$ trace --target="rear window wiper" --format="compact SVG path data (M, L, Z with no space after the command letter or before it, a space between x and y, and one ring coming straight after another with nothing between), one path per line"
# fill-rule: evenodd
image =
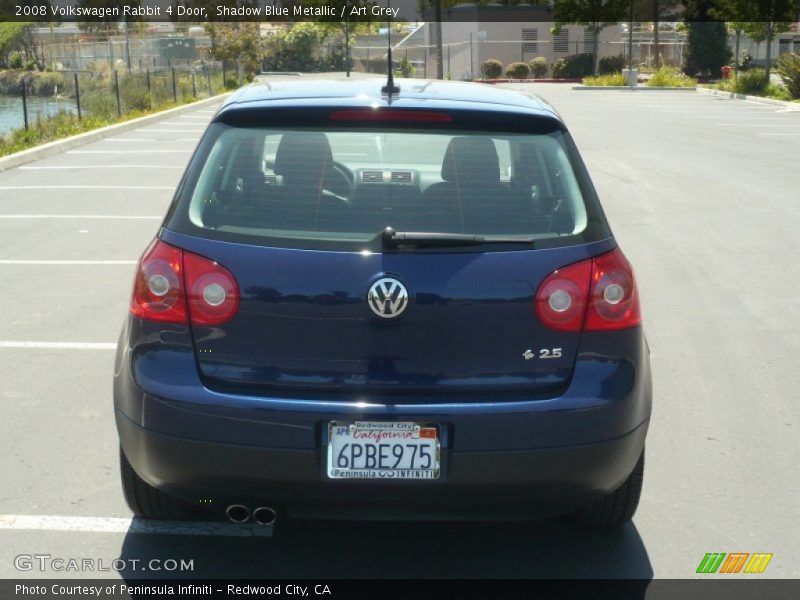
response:
M418 232L396 231L390 227L386 227L380 235L383 248L396 248L405 246L420 247L434 247L497 244L518 244L532 247L534 240L529 238L492 236L488 238L479 235L455 233L427 232Z

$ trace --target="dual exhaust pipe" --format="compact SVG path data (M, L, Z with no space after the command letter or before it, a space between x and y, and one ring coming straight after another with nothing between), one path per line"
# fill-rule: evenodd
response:
M226 510L226 516L229 521L233 523L245 523L249 521L251 517L256 524L263 525L272 525L276 522L277 515L276 511L269 507L257 507L251 512L247 506L240 504L231 504Z

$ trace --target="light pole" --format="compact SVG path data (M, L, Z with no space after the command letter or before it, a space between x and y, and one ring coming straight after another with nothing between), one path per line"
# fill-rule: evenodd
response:
M346 77L349 78L350 76L350 59L349 36L349 19L348 4L347 0L345 2L345 57Z

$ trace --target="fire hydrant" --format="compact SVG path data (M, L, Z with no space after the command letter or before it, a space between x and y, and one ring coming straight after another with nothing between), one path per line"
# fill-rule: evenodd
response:
M730 78L731 67L728 65L726 65L721 68L722 74L722 79L726 80Z

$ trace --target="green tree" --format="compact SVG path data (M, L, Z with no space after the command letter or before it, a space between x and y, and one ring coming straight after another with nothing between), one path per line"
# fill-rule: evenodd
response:
M687 0L685 3L684 16L687 35L687 49L684 54L683 67L684 72L691 77L699 75L716 77L720 75L721 68L729 62L731 57L731 52L728 47L727 30L724 23L720 21L715 21L713 0Z
M78 0L77 6L81 8L94 9L103 9L108 10L117 8L120 16L110 16L99 19L94 19L86 21L78 21L79 30L95 35L101 39L105 39L120 32L121 26L126 20L121 17L124 7L140 8L141 4L139 0ZM130 26L130 31L141 30L144 26L144 17L128 17L127 20Z
M264 65L267 70L278 71L288 71L315 72L327 70L340 70L344 64L344 57L341 51L344 42L337 42L329 46L325 43L339 35L338 27L332 27L327 24L312 22L296 22L286 29L278 32L265 39L265 54Z
M758 44L762 41L766 41L765 70L768 82L772 65L772 43L777 35L790 29L792 23L798 20L800 13L800 0L714 0L713 6L708 12L715 18L721 18L732 22L754 41ZM737 61L738 59L738 37L740 33L739 29L734 29L737 33Z
M261 37L258 22L212 22L205 25L211 39L211 55L215 60L226 61L238 61L248 79L260 72L265 53L264 41Z
M630 0L554 0L554 18L556 23L553 29L553 33L557 33L564 24L575 24L584 26L592 32L593 41L592 50L592 74L597 75L598 39L600 31L607 26L625 19L630 6Z

